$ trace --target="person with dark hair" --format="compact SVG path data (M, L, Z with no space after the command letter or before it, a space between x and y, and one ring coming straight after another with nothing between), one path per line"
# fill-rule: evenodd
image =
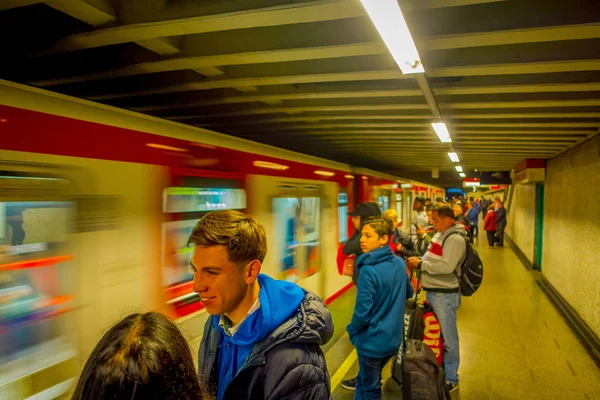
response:
M426 254L420 260L417 256L409 258L408 263L409 268L421 271L421 283L426 292L426 298L433 308L434 312L438 318L443 332L445 353L443 362L447 380L446 384L449 391L457 390L459 382L458 371L460 362L459 341L457 326L457 310L460 305L459 277L461 272L461 266L466 256L466 233L461 224L456 223L454 210L450 207L445 205L439 205L433 208L432 221L437 231L433 238Z
M157 400L202 400L202 395L188 344L176 326L163 315L155 312L142 314L131 314L116 324L103 336L90 355L84 367L71 400L102 400L106 399Z
M381 373L384 366L398 350L403 338L403 326L404 302L413 295L412 287L409 285L404 262L401 258L395 256L388 244L393 230L392 221L379 217L372 217L363 222L360 243L363 254L357 259L356 266L360 270L355 307L351 321L347 328L351 343L355 346L358 354L359 371L356 381L356 390L355 399L381 399Z
M504 239L504 233L507 223L507 217L506 210L502 201L498 199L496 212L497 218L497 232L498 242L497 247L503 247Z
M200 385L210 398L222 399L261 399L284 398L292 400L317 399L328 399L330 395L330 380L321 346L327 343L333 335L333 324L329 311L317 296L290 282L275 280L260 272L267 250L267 241L265 229L256 218L237 210L212 211L198 221L187 242L194 245L191 267L194 274L193 290L199 294L202 303L210 316L205 325L198 358Z
M354 255L358 258L363 252L360 246L360 236L361 238L360 230L363 221L370 217L381 215L381 211L376 203L372 202L365 202L360 204L352 211L347 213L347 215L352 217L352 221L356 231L353 234L346 242L343 249L343 253L346 255ZM358 280L358 270L356 267L352 278L354 283L356 284Z
M432 202L430 198L425 198L425 200L424 205L426 209L430 206L432 206Z

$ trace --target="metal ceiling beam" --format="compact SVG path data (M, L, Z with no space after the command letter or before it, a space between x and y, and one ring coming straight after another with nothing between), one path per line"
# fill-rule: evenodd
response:
M536 108L559 107L575 107L600 106L600 99L584 99L582 100L552 100L516 101L492 102L479 102L457 103L440 103L440 108L449 110L460 109L484 109L507 108Z
M322 112L358 111L373 111L416 110L429 110L428 104L394 104L392 105L359 105L337 106L318 106L296 107L281 107L259 108L243 110L227 113L212 113L208 112L203 114L188 115L180 116L165 116L164 118L175 120L183 120L208 117L221 117L232 116L255 115L259 115L283 113ZM424 115L420 118L427 118L428 116Z
M44 2L48 0L4 0L0 2L0 11L1 11L32 5Z
M470 136L482 137L481 134L490 137L513 135L517 134L522 135L532 135L532 137L560 135L567 136L579 136L583 137L597 133L595 130L588 130L584 131L578 130L560 130L556 131L548 130L529 130L525 131L519 130L487 130L467 131L459 129L453 129L453 137L460 138ZM336 131L338 130L324 131L309 131L304 133L308 135L323 136L337 136L339 137L357 135L372 135L391 134L395 135L414 134L433 134L432 128L422 130L369 130L361 129L356 131L348 130Z
M596 23L587 24L555 26L487 32L477 32L465 34L451 35L417 39L416 44L419 51L426 51L478 47L485 47L503 45L508 45L557 41L576 40L592 39L600 37L600 24Z
M115 10L112 4L107 0L52 0L45 3L47 5L70 16L95 27L107 24L116 21Z
M138 111L149 111L169 109L187 108L201 106L205 106L227 104L234 104L258 102L271 103L277 104L287 100L327 99L358 98L399 97L412 97L421 96L422 92L418 89L402 89L400 90L355 91L321 92L299 93L264 95L250 96L239 96L219 98L181 103L169 104L161 104L136 107L132 107L131 110ZM600 84L598 84L598 90L600 90Z
M591 82L589 83L565 83L518 85L500 85L476 87L442 87L433 89L434 93L438 95L460 95L483 94L518 93L536 93L559 92L595 91L600 91L600 82Z
M375 105L377 106L336 106L312 107L266 108L219 114L213 114L207 113L203 114L176 116L166 116L161 118L181 121L205 118L214 118L234 116L265 115L269 114L288 113L293 114L305 112L356 111L399 110L420 110L429 108L418 105L395 105L399 107ZM236 124L278 123L287 122L331 120L395 120L418 119L434 119L434 116L425 114L370 115L350 115L316 115L285 118L273 118L257 120L235 120ZM471 114L445 114L444 120L461 119L527 119L544 118L548 119L563 118L567 119L586 118L600 118L600 112L584 112L578 113L557 112L553 113L493 113Z
M173 36L175 37L156 38L137 41L135 43L162 56L172 56L181 53L180 45L181 43L181 36ZM80 82L85 80L76 80L73 82Z
M127 93L119 93L87 96L87 98L95 100L102 100L147 95L152 94L171 93L196 90L203 90L242 86L257 86L307 83L380 80L387 79L415 79L410 75L404 75L400 70L388 70L384 71L372 71L341 73L298 75L249 78L220 79L208 81L192 82L145 90L135 91ZM489 75L531 74L538 73L565 72L600 70L600 60L582 60L577 61L559 61L536 63L497 64L487 65L434 68L428 69L428 76L434 77ZM443 93L438 90L433 93Z
M554 61L540 62L518 63L498 64L465 66L441 67L428 69L428 76L433 77L449 77L472 76L506 75L523 74L530 74L553 73L568 72L591 71L600 70L600 60L570 60L566 61Z
M35 55L39 56L112 45L171 36L176 36L230 30L334 20L367 15L359 2L348 0L325 0L304 3L300 3L213 15L176 19L174 20L131 24L68 36L54 43L46 50Z
M489 128L493 127L506 128L593 128L598 129L600 126L600 122L555 122L551 123L543 122L537 122L525 123L521 122L509 123L490 123L454 122L448 124L452 127ZM309 124L287 126L283 127L273 127L261 128L264 130L270 130L274 129L280 131L284 130L307 129L321 129L344 128L403 128L426 127L430 127L430 123L416 122L375 123L352 123L340 123L308 125Z
M223 54L208 56L175 58L151 62L139 63L109 70L76 76L48 79L29 82L29 84L40 86L48 86L121 77L163 72L212 67L295 61L325 59L382 54L386 54L388 50L382 42L368 42L343 45L313 47L230 54ZM161 43L166 44L170 38L151 39L149 42L154 44ZM156 49L150 46L144 46L158 53L161 48ZM170 46L171 49L175 49L176 53L180 52L178 46Z
M411 12L419 10L441 8L464 6L500 2L508 0L415 0L407 1L409 0L404 0L400 2L401 8L403 12Z
M286 85L293 84L331 82L400 79L414 79L409 75L405 75L399 70L391 70L387 71L366 71L346 73L331 73L300 75L248 78L217 79L205 81L192 82L126 93L119 93L83 96L92 100L104 100L157 94L172 93L196 90L204 90L246 86Z
M131 110L138 111L148 111L228 104L234 104L258 102L277 104L287 100L333 99L356 98L403 97L421 96L422 92L418 89L403 89L399 90L376 90L354 91L319 92L279 94L251 96L241 96L227 97L180 103L150 105L146 106L132 107ZM600 82L596 83L590 83L523 85L502 86L439 88L433 90L436 95L447 95L513 93L560 92L595 91L600 91ZM496 108L492 105L498 104L511 103L513 102L474 103L442 103L438 105L442 108L450 108L456 104L466 104L465 109L471 104L474 108L479 104L491 105L483 108ZM551 103L556 102L557 106L576 106L577 102L597 101L595 100L566 100L564 101L551 101ZM526 105L533 102L526 101L517 103Z

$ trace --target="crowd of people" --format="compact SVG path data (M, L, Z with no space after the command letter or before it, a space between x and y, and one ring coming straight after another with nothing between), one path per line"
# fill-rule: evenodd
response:
M226 210L207 213L195 226L187 242L194 247L191 265L194 276L194 288L208 314L198 355L197 373L188 344L176 326L163 315L155 312L129 315L106 332L87 360L73 395L73 400L120 399L329 399L331 391L329 374L321 347L332 338L334 327L329 310L317 296L293 283L276 280L260 272L267 250L266 230L257 219L239 211ZM343 247L343 254L354 257L353 280L358 289L352 320L346 329L358 355L359 372L356 378L342 382L342 387L356 391L355 399L382 399L381 376L383 367L396 354L403 339L403 319L406 300L415 296L420 284L441 325L444 341L444 365L447 391L457 390L460 358L456 313L461 301L459 286L460 267L465 257L465 237L472 239L478 236L479 214L486 210L484 226L487 233L493 232L500 247L507 216L501 201L453 199L449 204L438 198L433 201L417 196L413 205L415 216L407 232L399 229L398 213L391 209L382 213L376 203L361 203L350 214L356 230ZM414 271L419 274L419 282L413 281Z

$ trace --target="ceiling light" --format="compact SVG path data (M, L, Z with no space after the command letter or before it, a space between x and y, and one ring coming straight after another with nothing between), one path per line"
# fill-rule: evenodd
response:
M279 170L285 170L289 169L289 166L284 165L265 161L255 161L254 160L253 165L257 167L270 169Z
M459 162L459 158L456 152L449 152L448 155L452 162Z
M344 177L348 179L354 179L354 176L352 175L345 175Z
M170 146L160 144L152 143L147 143L146 146L149 147L158 149L174 151L179 152L185 152L189 151L187 149Z
M335 175L335 173L329 171L315 170L314 173L318 175L330 177Z
M431 123L432 126L435 132L439 138L441 142L445 143L450 142L452 142L452 140L449 133L445 123L444 122L440 122L438 123Z
M459 176L462 178L465 178L466 176L466 174L461 172L460 174L459 172Z
M460 173L464 171L463 170L462 166L458 165L456 166L455 167L456 171Z
M416 47L399 6L397 0L360 0L391 54L401 70L404 74L425 73Z

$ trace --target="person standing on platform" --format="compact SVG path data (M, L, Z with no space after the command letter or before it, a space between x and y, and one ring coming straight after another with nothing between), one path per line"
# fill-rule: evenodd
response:
M361 269L359 277L355 307L351 321L347 328L351 343L355 346L358 354L359 371L356 381L356 392L354 400L382 399L381 380L382 369L398 350L403 338L404 302L414 294L408 282L404 260L394 255L388 244L393 230L392 222L379 216L365 220L362 227L360 243L363 253L357 260L356 267Z
M353 234L346 242L343 248L343 253L348 256L350 255L354 255L358 258L363 253L360 244L361 233L360 232L361 222L370 217L377 216L381 216L381 211L378 205L373 202L365 202L360 204L352 211L347 213L347 215L352 217L352 220L355 230ZM352 278L354 283L357 284L358 278L358 269L354 267L354 273Z
M502 201L498 199L496 212L497 218L497 227L498 247L503 247L504 239L504 232L507 224L507 220L506 209L505 209Z
M479 211L475 206L476 203L472 201L468 203L468 210L466 216L466 217L470 224L471 232L471 237L474 237L473 238L478 236L478 229Z
M417 212L413 220L409 229L409 233L410 239L414 245L417 243L419 238L417 231L420 227L424 227L428 226L427 214L425 210L425 204L426 200L421 197L416 197L413 204L413 210Z
M209 212L198 221L187 242L194 245L191 267L194 275L194 291L199 294L201 302L210 316L205 325L198 358L200 387L210 398L219 400L283 398L293 400L326 399L330 397L330 380L324 355L320 347L331 339L334 329L330 313L322 301L315 295L290 282L274 280L260 272L267 250L266 230L254 217L235 210Z
M446 374L446 384L449 392L458 389L459 381L458 370L460 362L459 340L457 326L457 313L461 300L458 277L461 273L460 268L466 256L465 233L461 225L455 222L454 211L449 206L439 205L434 208L432 215L433 224L438 232L434 237L427 252L422 258L412 257L408 259L408 266L412 269L421 270L421 283L426 292L426 299L431 305L440 323L444 339L444 348L445 352L443 361Z
M497 229L497 218L495 210L494 212L494 207L491 203L488 207L488 210L484 220L484 229L486 232L488 243L488 248L494 248L494 239Z

